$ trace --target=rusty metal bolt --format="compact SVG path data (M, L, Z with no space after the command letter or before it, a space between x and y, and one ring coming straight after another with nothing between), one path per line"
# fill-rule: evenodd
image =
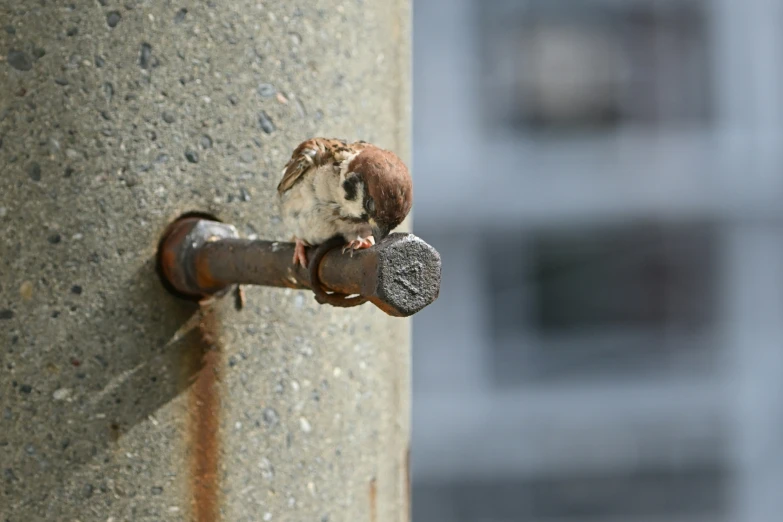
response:
M196 299L225 294L236 285L258 285L304 289L312 289L308 270L292 263L294 243L241 239L234 226L198 217L187 217L174 222L165 232L159 247L158 258L160 271L166 285L181 296ZM412 234L396 233L390 235L372 248L358 251L351 256L337 249L326 253L318 267L318 276L326 290L348 295L361 295L391 316L408 317L435 301L439 293L441 274L441 257L433 247ZM308 252L308 260L316 250L312 247Z

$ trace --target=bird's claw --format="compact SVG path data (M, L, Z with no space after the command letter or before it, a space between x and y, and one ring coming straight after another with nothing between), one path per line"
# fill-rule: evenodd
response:
M343 247L342 252L344 254L349 251L351 258L355 250L357 250L369 248L375 245L375 241L373 236L369 236L365 238L358 238L351 241Z
M307 244L303 241L296 239L295 243L295 247L293 259L293 265L300 264L302 267L307 268L307 257L305 247L306 249Z
M369 248L376 244L373 236L369 236L365 238L358 238L349 242L343 247L342 252L344 255L348 251L352 257L355 250L357 250ZM299 239L295 239L295 246L293 260L294 265L300 264L304 268L308 268L308 263L306 251L306 247L311 246L307 243Z

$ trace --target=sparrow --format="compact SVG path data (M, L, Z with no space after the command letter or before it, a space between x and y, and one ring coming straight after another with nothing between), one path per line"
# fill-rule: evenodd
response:
M412 206L412 180L408 169L398 156L392 152L363 141L351 143L341 139L311 138L298 145L284 169L277 188L284 224L294 232L295 249L293 263L307 267L306 247L318 245L336 236L341 236L345 241L343 252L369 248L384 238L404 220Z

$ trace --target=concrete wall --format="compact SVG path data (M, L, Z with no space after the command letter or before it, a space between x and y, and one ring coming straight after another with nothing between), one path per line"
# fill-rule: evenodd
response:
M243 235L285 239L274 197L279 172L296 144L313 134L374 141L409 158L409 6L406 0L229 1L73 0L68 2L0 0L0 388L0 521L265 520L408 520L407 458L409 431L409 326L406 320L389 318L370 305L348 310L318 306L308 292L248 287L246 307L238 311L230 298L200 312L168 295L158 282L154 262L156 243L165 225L185 211L204 210L238 226Z

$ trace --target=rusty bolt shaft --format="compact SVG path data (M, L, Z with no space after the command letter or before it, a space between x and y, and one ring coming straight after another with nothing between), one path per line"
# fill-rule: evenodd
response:
M198 218L187 218L174 223L169 229L161 242L159 260L163 274L169 285L181 294L197 298L226 293L233 285L246 284L303 289L311 289L308 271L292 262L294 243L241 239L233 226ZM327 290L344 294L356 294L364 296L389 315L405 317L413 314L435 301L439 292L441 269L440 257L436 250L413 234L392 234L372 248L344 254L338 248L325 255L319 267L319 277ZM314 248L309 248L308 259L314 254Z

